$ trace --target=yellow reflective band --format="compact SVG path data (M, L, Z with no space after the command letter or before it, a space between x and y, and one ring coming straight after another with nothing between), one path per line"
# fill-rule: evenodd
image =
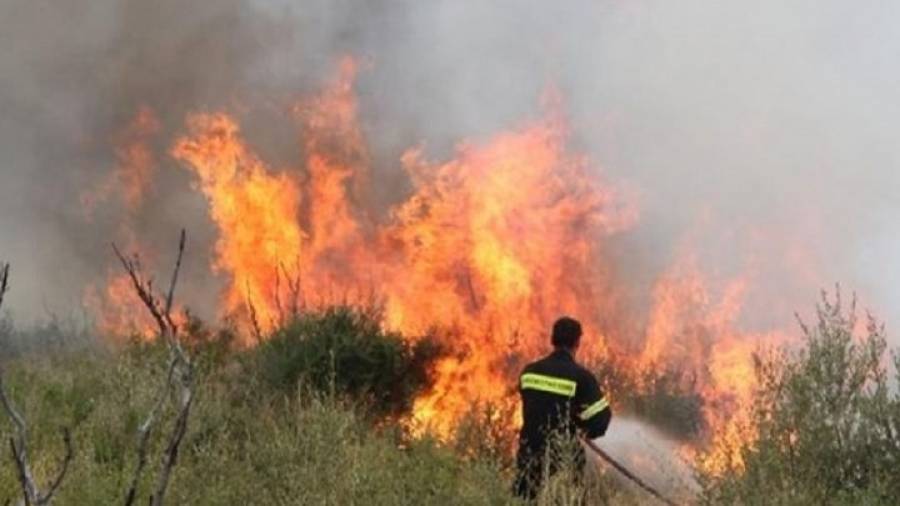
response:
M531 389L560 395L568 397L574 397L577 385L575 381L556 377L532 373L524 373L521 378L521 388L524 390Z
M583 410L579 416L583 420L587 420L609 407L608 401L604 397L598 401L592 404Z

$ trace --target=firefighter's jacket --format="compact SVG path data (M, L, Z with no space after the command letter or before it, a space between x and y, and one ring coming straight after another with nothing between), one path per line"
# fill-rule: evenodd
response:
M547 435L559 430L573 437L580 428L588 439L593 439L604 435L611 420L611 409L593 374L575 362L572 356L565 350L558 349L546 357L526 366L520 378L519 389L523 406L523 424L520 435L520 452L525 451L532 454L540 454L545 450Z

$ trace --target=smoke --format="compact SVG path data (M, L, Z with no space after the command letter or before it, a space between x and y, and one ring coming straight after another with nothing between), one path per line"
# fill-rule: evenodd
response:
M134 213L112 198L86 216L81 196L101 186L116 165L117 132L124 130L141 107L149 107L162 123L164 132L178 132L188 110L239 106L244 100L262 108L261 116L273 114L268 99L279 94L278 83L262 83L263 74L257 72L278 49L294 43L295 33L315 33L316 23L312 19L278 20L274 13L264 14L255 5L231 0L200 6L171 0L150 4L134 1L105 0L71 3L16 1L0 3L1 41L7 50L0 57L4 84L0 92L0 143L4 156L0 164L0 232L4 238L2 255L14 264L17 283L12 309L27 318L47 312L65 312L80 306L84 286L103 277L112 260L110 241L131 242L117 231L123 226L132 230L153 262L170 260L163 255L174 248L178 227L189 227L193 246L209 244L211 231L204 221L204 203L190 191L189 179L164 155L155 167L146 205ZM208 252L193 250L185 267L195 275L188 287L212 300L207 264ZM308 68L313 76L320 75L323 62L316 63L312 55L328 59L312 46L293 60L292 68ZM165 154L171 137L157 136L146 139L154 151Z
M889 1L850 5L839 1L753 2L577 1L555 6L534 0L385 2L255 0L188 3L175 1L99 0L61 3L47 0L7 0L0 5L0 111L0 257L13 261L16 285L9 305L24 319L78 307L86 284L104 275L111 259L108 242L117 238L119 223L126 220L159 263L168 261L179 227L188 226L194 248L188 258L185 300L210 311L219 284L206 267L213 234L201 196L191 190L190 175L164 154L189 111L226 109L239 115L251 143L277 168L298 158L297 135L288 128L286 106L327 79L340 55L353 54L365 63L358 84L362 120L376 166L376 198L385 209L405 187L398 160L403 150L422 143L429 157L442 158L461 140L477 140L538 115L541 96L551 87L561 92L576 147L586 151L609 178L634 190L640 201L641 224L612 246L638 294L647 294L660 272L687 251L712 278L725 279L746 271L753 276L745 325L763 328L784 323L795 309L807 313L820 287L838 282L859 292L865 305L894 324L900 295L900 245L895 217L900 209L900 145L893 141L900 75L894 62L900 39L895 32L900 7ZM143 105L156 112L165 133L149 139L160 155L146 204L134 214L112 198L86 218L79 194L100 184L115 166L114 139Z

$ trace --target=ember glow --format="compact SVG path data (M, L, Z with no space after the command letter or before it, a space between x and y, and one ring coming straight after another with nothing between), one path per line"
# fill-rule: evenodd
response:
M377 303L383 307L384 325L413 339L433 331L450 351L436 366L434 387L416 401L411 424L446 436L475 403L508 406L515 402L515 378L524 363L547 352L549 326L561 313L576 316L585 323L587 337L582 357L587 363L614 362L639 376L639 371L676 366L694 371L711 440L721 445L751 435L735 432L729 422L742 419L753 385L752 353L757 345L782 339L780 334L742 333L737 325L750 276L723 281L707 278L691 254L679 259L657 280L643 317L625 309L632 289L609 251L609 242L639 226L638 204L630 191L605 179L601 168L571 146L561 98L549 92L540 116L482 140L461 140L450 160L430 160L421 146L408 149L397 163L408 177L409 189L384 214L371 207L370 189L377 183L359 120L354 84L358 63L349 57L341 61L333 81L322 92L287 106L285 118L297 132L298 166L273 168L249 143L236 116L222 111L198 111L187 116L185 128L170 146L171 165L189 171L194 189L204 195L216 234L211 270L224 281L219 311L267 331L284 319L290 307ZM105 293L117 298L120 280L112 279ZM116 317L102 320L123 328L125 322Z

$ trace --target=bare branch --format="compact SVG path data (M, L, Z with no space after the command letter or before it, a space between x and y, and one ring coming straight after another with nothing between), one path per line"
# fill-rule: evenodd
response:
M0 374L0 402L2 402L3 407L15 426L17 434L24 436L27 432L27 427L24 418L17 412L8 396L6 392L5 382L3 380L2 374Z
M21 434L17 437L10 437L9 441L12 455L16 464L17 474L23 494L23 505L48 506L64 480L70 463L74 455L69 428L63 428L63 436L66 452L60 470L48 489L47 493L42 493L36 485L28 463L27 450L24 438Z
M794 315L802 331L805 336L810 336L810 330L809 328L802 318L799 313L795 311Z
M56 479L52 483L49 488L47 493L43 496L41 502L44 504L48 504L52 497L54 495L64 479L74 454L71 438L71 434L68 428L63 428L63 438L66 450L65 456L59 472Z
M19 481L23 491L24 501L26 505L37 502L37 493L27 461L26 439L27 433L27 425L23 417L15 408L7 393L5 384L3 380L3 372L0 368L0 403L14 425L15 431L15 436L10 438L10 447L18 472ZM0 307L9 285L9 264L1 264L0 269Z
M60 471L52 482L47 492L43 494L36 484L28 462L27 447L27 438L28 428L25 419L16 409L8 395L3 377L3 371L0 367L0 403L14 425L15 435L9 439L11 452L16 465L17 473L23 496L23 504L27 505L42 506L49 505L53 497L64 479L73 455L70 432L68 428L63 428L63 437L66 449L66 453ZM1 264L0 269L0 306L2 306L3 297L8 290L9 270L9 264Z
M138 441L138 462L125 497L126 506L132 505L136 499L140 480L147 464L147 454L150 435L161 413L165 400L174 389L178 387L181 401L176 421L169 439L157 480L157 484L151 496L151 505L162 506L172 469L176 464L179 447L187 429L187 423L194 396L194 380L193 365L189 357L181 345L178 334L178 326L171 317L175 289L182 262L186 239L186 231L182 229L179 242L179 248L168 291L163 305L155 294L153 288L153 279L144 279L138 258L130 259L121 254L117 247L113 245L115 251L132 282L133 286L139 297L158 324L160 335L169 346L170 360L166 381L162 385L157 399L146 420L139 428Z
M145 420L140 426L138 430L138 462L132 477L131 483L126 493L125 506L131 506L136 498L139 481L147 462L147 448L152 429L161 411L168 394L171 388L177 362L174 356L170 361L166 381L161 384L154 407L153 407Z
M9 264L0 263L0 308L2 308L4 296L8 289Z
M186 240L186 230L182 229L180 234L179 247L178 253L169 289L166 300L165 313L168 316L171 312L174 293L182 261Z
M114 242L112 247L127 273L138 296L147 308L158 325L161 335L168 336L169 332L168 323L164 317L155 296L152 294L152 279L148 280L144 280L142 276L139 260L136 256L132 259L127 258L119 249Z
M246 286L247 296L247 305L252 332L257 343L261 343L263 338L262 336L262 332L257 313L256 308L253 302L250 292L249 281Z
M295 317L299 314L301 307L305 305L305 302L301 300L301 295L302 289L301 285L302 281L301 275L300 260L297 256L295 265L296 272L295 276L291 276L284 264L280 263L283 274L288 285L288 289L291 297L290 316Z
M181 442L187 430L187 423L192 405L194 396L192 387L188 384L182 389L181 406L175 425L165 452L155 492L152 497L151 502L151 506L162 506L164 497L168 484L171 472L177 462L178 455Z
M281 289L280 284L281 276L279 268L275 267L275 278L274 301L278 317L278 321L271 322L273 327L280 326L284 325L285 321L284 313L280 298L280 291Z
M29 471L24 445L20 445L16 438L10 437L9 441L13 458L16 464L18 479L22 488L23 496L23 503L27 506L33 504L37 504L37 494Z

